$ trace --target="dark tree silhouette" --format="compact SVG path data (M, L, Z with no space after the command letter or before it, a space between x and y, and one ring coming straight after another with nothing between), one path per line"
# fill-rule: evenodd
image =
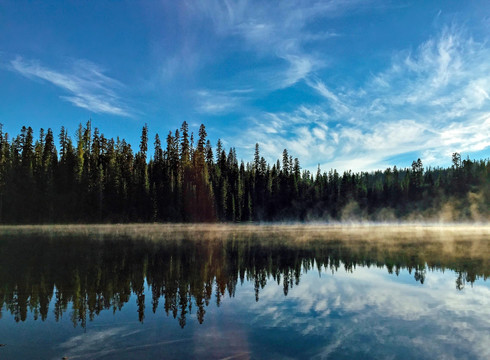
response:
M234 147L225 149L220 139L214 152L203 124L199 127L196 147L186 121L174 133L168 132L165 149L158 134L154 137L154 155L148 155L148 125L143 126L138 152L134 153L130 145L123 139L108 139L88 121L85 126L78 126L75 145L63 126L60 131L58 152L52 130L40 130L39 138L35 141L32 128L23 126L18 136L11 137L0 129L0 223L137 222L284 221L301 221L314 219L339 220L346 218L376 220L412 219L416 216L437 216L438 211L449 204L454 211L451 220L488 220L490 215L490 160L462 160L459 153L452 154L452 166L448 168L424 168L421 159L414 161L411 167L406 169L388 168L383 171L355 173L349 170L340 175L335 169L323 173L319 166L315 176L307 170L301 171L300 161L284 149L281 160L271 165L260 154L260 146L256 143L252 162L238 161Z

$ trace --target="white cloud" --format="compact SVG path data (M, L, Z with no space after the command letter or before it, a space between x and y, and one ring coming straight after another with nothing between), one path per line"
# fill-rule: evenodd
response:
M440 139L442 147L448 149L454 148L458 151L480 151L490 146L490 112L465 123L452 122L448 127L441 130L440 135ZM450 154L451 152L446 153Z
M316 127L313 129L313 133L315 137L322 141L325 141L326 139L326 130L320 127Z
M302 37L302 41L307 42L312 42L325 40L333 38L341 37L342 35L336 32L332 31L322 31L324 32L310 33L305 33Z
M325 54L317 54L305 51L304 45L311 42L322 41L341 36L338 32L322 29L314 32L307 26L321 18L331 18L343 15L349 9L357 5L362 1L329 1L324 3L315 1L270 2L246 0L236 1L207 0L198 2L189 1L185 3L188 10L189 22L199 24L206 20L210 21L217 41L225 38L236 37L240 42L238 46L243 50L251 50L255 59L263 57L276 62L273 68L274 76L270 75L270 68L261 69L254 67L254 77L266 77L268 85L273 89L279 89L289 87L306 78L317 70L326 66ZM270 78L276 79L270 82Z
M429 39L412 52L402 51L394 56L388 69L372 75L360 86L332 85L317 76L305 75L305 83L319 96L320 103L316 105L301 105L293 112L266 113L254 117L255 127L249 129L247 138L256 138L271 162L280 157L283 148L287 148L302 160L302 166L314 172L318 163L325 171L333 167L341 171L351 169L355 171L381 169L395 165L409 166L409 164L394 164L392 159L404 154L412 154L415 158L421 156L425 165L438 165L449 163L451 152L474 152L488 149L490 144L490 48L484 43L477 43L462 30L453 26L442 31L439 36ZM259 129L274 128L265 135Z
M58 71L50 69L41 65L35 61L28 61L18 57L10 62L10 69L30 79L40 79L48 82L62 89L71 95L63 95L59 97L70 102L78 107L84 108L97 113L104 113L122 116L130 116L129 108L122 103L122 101L116 92L124 87L120 82L105 75L100 67L90 62L81 60L74 62L70 70L62 71Z
M237 111L248 98L253 91L248 89L242 90L236 89L234 90L225 91L205 90L200 90L196 92L197 102L197 110L202 113L209 114L224 114Z
M337 95L336 95L330 90L327 87L321 80L311 81L307 80L307 84L318 92L322 96L329 101L331 108L339 115L345 116L349 114L351 109L347 106L341 101Z
M317 66L320 62L307 56L291 55L287 55L283 57L289 62L289 69L285 72L285 77L280 87L288 87L307 77Z
M330 156L334 153L334 148L328 140L334 136L336 130L332 130L325 124L329 116L318 107L310 107L302 106L292 113L265 113L261 119L251 118L249 121L252 125L245 136L241 136L233 142L238 143L242 147L247 147L249 139L254 139L259 143L261 155L265 157L270 163L275 163L276 159L281 157L283 149L287 148L291 155L300 159L308 158L312 157L312 149L321 156Z

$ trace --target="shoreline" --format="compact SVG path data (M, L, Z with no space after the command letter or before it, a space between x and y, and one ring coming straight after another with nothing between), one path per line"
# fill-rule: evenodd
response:
M0 235L35 233L58 235L82 235L86 234L101 235L121 235L148 236L169 235L175 233L184 233L188 234L199 233L203 234L254 233L277 235L298 232L302 235L316 235L355 234L359 235L366 234L371 236L421 234L435 234L440 233L456 235L476 235L487 236L490 241L490 223L372 223L364 222L356 223L350 222L348 223L238 223L234 224L226 223L135 223L113 224L60 224L38 225L0 225Z

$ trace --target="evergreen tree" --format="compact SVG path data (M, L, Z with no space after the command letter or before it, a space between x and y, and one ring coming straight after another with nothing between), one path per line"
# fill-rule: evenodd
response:
M143 127L138 152L134 154L130 145L124 140L107 138L88 121L85 126L80 125L76 131L76 147L64 127L60 130L58 153L52 129L41 130L36 141L31 127L22 127L19 134L11 139L0 129L0 222L5 223L171 221L251 221L300 220L312 218L341 220L343 214L363 214L374 221L380 213L389 213L396 218L408 218L412 212L434 214L449 200L454 206L456 215L453 220L466 219L487 219L489 215L490 191L490 160L462 160L459 153L453 153L451 168L424 168L421 160L413 161L411 168L399 169L395 167L369 173L346 171L341 175L334 169L324 174L319 167L315 177L307 170L301 171L299 160L284 149L281 160L269 165L261 154L257 143L252 162L238 161L235 148L231 147L227 153L219 139L214 154L204 126L200 125L195 149L186 122L173 133L168 133L165 150L157 133L154 143L154 155L148 160L148 126Z

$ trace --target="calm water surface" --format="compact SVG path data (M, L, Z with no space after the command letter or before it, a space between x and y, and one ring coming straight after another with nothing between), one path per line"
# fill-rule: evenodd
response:
M66 228L6 228L0 231L0 344L0 359L130 359L134 358L163 359L205 358L230 359L323 359L384 358L407 359L490 359L490 231L467 231L463 229L413 229L401 231L379 227L349 230L316 227L189 227L177 226L121 227Z

